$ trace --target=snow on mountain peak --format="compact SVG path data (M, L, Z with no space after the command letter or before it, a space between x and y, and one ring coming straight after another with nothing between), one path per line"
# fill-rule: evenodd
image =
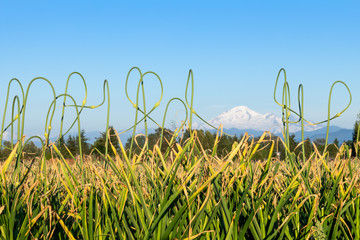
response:
M275 133L280 133L283 125L281 118L272 113L261 114L251 109L246 106L237 106L227 111L222 113L216 117L210 120L209 123L216 127L217 127L221 124L223 124L224 129L234 128L239 129L251 129L261 131L269 131ZM300 124L290 124L290 131L295 132L300 130ZM314 126L305 126L305 130L309 131L319 128Z

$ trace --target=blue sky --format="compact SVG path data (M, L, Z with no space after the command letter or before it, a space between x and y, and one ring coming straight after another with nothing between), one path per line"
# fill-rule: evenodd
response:
M273 91L276 77L280 68L286 68L292 99L292 106L296 108L297 88L300 83L304 85L305 105L305 118L314 121L321 121L327 118L327 104L330 87L334 81L341 80L348 84L353 94L352 106L340 117L331 124L352 129L357 114L360 110L360 96L356 93L360 88L360 26L359 3L352 1L224 1L136 1L0 1L0 76L1 86L0 111L3 111L7 82L16 76L25 86L34 78L40 76L47 78L53 83L57 94L63 93L68 75L75 71L82 73L88 84L88 105L94 105L102 101L102 86L105 79L109 80L111 99L111 124L120 129L130 126L134 118L134 111L125 96L125 78L130 68L137 66L143 71L155 71L161 78L164 85L164 98L159 108L154 112L153 117L160 122L167 102L172 97L184 98L188 70L193 68L195 80L195 92L194 105L197 112L207 120L238 105L245 105L260 113L272 112L280 116L282 111L273 100ZM30 132L43 132L46 112L51 101L50 88L41 82L35 84L30 92L28 109L26 113L26 129ZM102 108L85 112L82 118L82 126L88 131L105 129L106 108ZM331 114L335 115L347 105L348 97L344 87L339 85L334 89ZM159 95L159 86L153 78L145 81L149 107L156 102ZM80 104L85 94L80 79L74 78L70 83L70 92ZM180 122L185 114L179 103L173 105L166 122ZM129 86L130 95L134 98L138 79L134 75ZM69 110L66 116L68 122L73 110ZM14 87L11 95L19 94Z

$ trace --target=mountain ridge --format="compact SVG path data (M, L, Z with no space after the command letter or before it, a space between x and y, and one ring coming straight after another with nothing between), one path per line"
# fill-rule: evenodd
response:
M268 113L262 114L255 111L246 106L237 106L216 116L209 121L209 123L218 128L223 123L223 129L227 134L240 136L247 132L255 137L260 136L266 131L268 131L278 136L282 136L283 123L281 118L272 113ZM352 140L352 129L348 129L336 126L330 126L329 131L329 143L333 142L336 137L340 142ZM305 126L304 137L313 141L317 138L326 138L326 126L324 124L320 126L316 125ZM298 122L297 124L290 123L290 133L295 135L295 141L301 141L301 126ZM102 131L91 131L85 132L85 136L88 138L90 145L100 136ZM192 127L196 129L208 130L214 133L216 130L212 128L205 123L200 124L195 122ZM123 144L125 144L128 138L132 136L132 131L129 131L123 134L120 134L120 138ZM9 134L5 131L3 140L8 140ZM150 127L147 132L151 133L156 130ZM57 137L53 135L50 141L55 141ZM138 129L136 133L144 132L144 130ZM72 135L77 135L77 133L69 133ZM40 145L39 141L36 145Z
M272 113L268 113L262 114L255 111L246 106L242 105L240 106L236 106L229 110L224 112L213 118L209 120L209 123L217 128L221 123L224 129L236 128L237 129L251 129L261 131L269 131L275 133L280 133L283 125L281 118ZM300 123L296 124L290 124L290 132L296 132L302 129ZM321 126L313 125L305 125L304 127L305 131L311 131L322 128ZM201 123L199 128L208 129L208 127ZM294 116L290 116L290 120L293 121Z
M233 135L243 135L245 132L256 137L262 135L264 131L269 131L275 135L282 136L283 123L281 118L272 113L268 113L262 114L255 111L246 106L237 106L229 110L224 112L209 120L210 124L218 128L222 123L224 132ZM335 126L329 126L329 143L333 142L337 138L339 142L352 140L352 129L348 129ZM313 141L317 138L325 138L327 128L325 124L319 125L304 125L304 135L305 139L308 138ZM295 134L295 140L301 141L301 123L290 123L289 128L290 134ZM215 132L208 125L195 123L192 127ZM291 115L289 120L294 121L295 117Z

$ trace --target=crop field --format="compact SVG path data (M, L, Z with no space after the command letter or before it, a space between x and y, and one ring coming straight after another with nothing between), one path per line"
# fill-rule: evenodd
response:
M299 112L290 108L289 84L286 80L285 70L281 69L275 83L274 99L284 113L284 137L280 139L265 131L261 137L256 139L246 134L233 143L230 150L222 155L217 154L218 144L225 133L219 128L213 145L205 148L199 138L197 129L191 129L193 117L199 117L193 107L194 83L191 70L186 85L185 101L175 97L166 105L167 109L172 101L179 101L183 104L187 114L181 126L175 130L170 138L164 138L163 130L157 143L150 147L145 134L145 142L141 147L134 133L138 124L144 124L146 130L148 121L152 121L151 112L160 105L161 99L148 111L139 102L139 96L144 93L144 77L152 72L143 73L136 67L128 72L139 71L140 77L135 101L129 100L136 110L131 143L127 149L121 141L118 132L107 131L104 151L95 150L89 155L83 156L79 137L79 155L65 159L60 139L52 143L49 139L50 131L55 127L51 124L56 102L61 99L63 114L66 108L76 108L77 116L72 125L80 132L81 112L85 109L92 110L105 104L109 94L109 84L104 82L104 101L97 106L86 106L86 97L80 106L66 91L60 95L54 94L54 100L49 109L45 134L40 157L25 157L24 146L26 142L39 137L23 138L23 129L26 104L29 88L13 101L12 121L2 124L1 140L6 129L16 132L18 141L8 149L9 155L0 164L1 173L0 188L0 239L235 239L360 239L360 162L357 156L357 142L354 151L345 144L340 146L335 157L330 159L327 149L319 150L315 146L309 157L304 154L304 139L296 148L302 150L297 154L289 148L289 115L296 114L303 128L306 120L303 116L302 103L302 85L299 86ZM277 101L275 97L280 76L284 76L282 101ZM286 150L286 157L280 160L275 154L278 143ZM266 146L269 150L264 160L253 157ZM341 115L352 102L349 88L350 104L341 112L323 121L329 125L331 120ZM335 82L330 90L329 107L333 87L337 84L347 87L344 82ZM68 132L61 126L59 139ZM166 109L163 123L158 125L163 129L166 116ZM33 79L44 81L51 85L45 78ZM9 84L21 83L13 80ZM184 138L185 130L190 134Z

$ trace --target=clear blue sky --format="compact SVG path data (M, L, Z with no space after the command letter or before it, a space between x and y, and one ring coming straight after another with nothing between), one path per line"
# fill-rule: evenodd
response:
M102 83L107 78L111 89L111 124L120 129L130 126L134 117L134 111L126 98L124 89L126 76L131 67L138 66L143 71L153 71L159 74L164 84L164 98L159 109L152 116L161 123L163 111L168 100L173 97L184 98L188 70L193 68L195 80L195 94L194 105L197 112L207 120L238 105L245 105L261 113L272 112L280 116L281 110L275 103L272 96L277 73L282 66L286 69L292 97L292 106L296 107L298 84L303 83L305 99L305 117L313 121L326 120L329 89L334 81L341 80L347 83L353 94L352 106L341 117L331 124L351 128L360 110L360 57L360 4L355 1L156 1L0 1L0 8L0 110L3 111L7 82L15 76L26 85L34 78L40 76L47 78L53 83L57 94L63 93L67 76L74 71L82 72L88 84L88 105L94 105L102 101ZM26 119L26 130L43 133L46 112L51 100L50 88L43 83L37 83L32 87ZM105 126L105 107L87 112L82 119L82 126L87 130L103 130ZM332 115L337 113L347 104L348 98L343 87L339 85L334 91L332 105ZM159 88L155 81L150 79L146 85L149 106L157 101ZM84 95L82 85L77 77L70 84L70 92L80 104ZM180 104L175 104L166 122L181 121L184 114ZM137 83L134 77L129 90L134 98ZM18 94L15 87L11 96Z

